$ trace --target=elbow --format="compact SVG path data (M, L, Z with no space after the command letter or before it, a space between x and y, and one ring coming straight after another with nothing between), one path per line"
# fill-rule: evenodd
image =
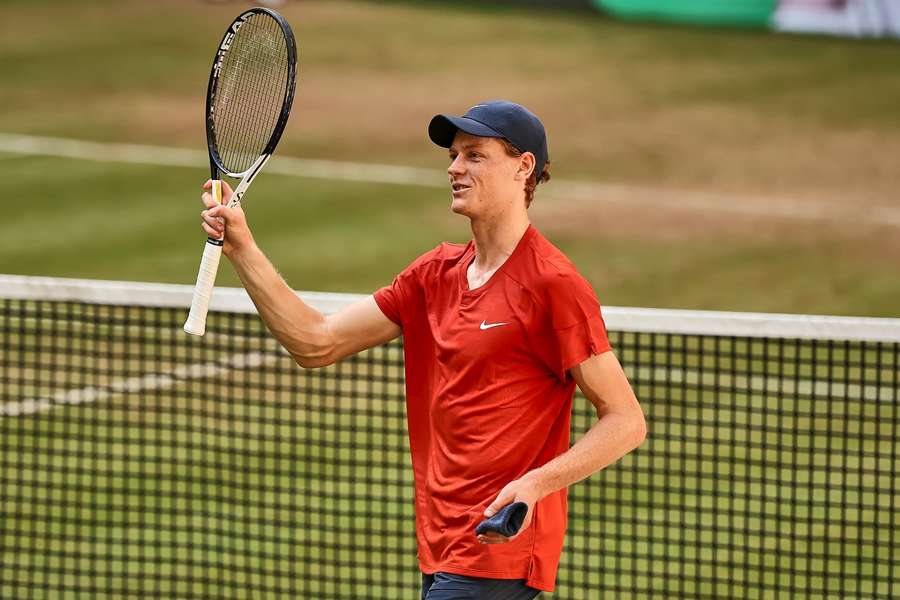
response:
M648 433L646 421L643 413L640 413L637 419L633 440L634 448L636 448L642 445L646 439Z
M631 434L632 450L643 444L647 437L648 432L646 420L642 410L638 409L632 420Z
M281 341L285 348L297 364L305 369L315 369L329 366L338 361L337 344L328 331L326 326L312 334L298 335L289 337Z
M331 354L326 353L318 354L300 354L291 352L291 355L297 364L305 369L316 369L329 366L335 363L336 361Z
M327 366L332 363L326 362L323 360L315 358L311 358L303 356L293 355L295 362L301 367L305 369L314 369L321 368Z
M306 369L315 369L329 366L335 363L338 359L336 345L328 340L322 339L317 343L311 344L307 343L302 348L287 348L290 354L297 364Z

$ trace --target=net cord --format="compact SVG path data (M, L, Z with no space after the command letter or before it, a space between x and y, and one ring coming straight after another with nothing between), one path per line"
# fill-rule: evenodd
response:
M602 310L607 329L616 331L750 337L900 342L900 318L884 318L711 311L604 306ZM186 308L190 306L194 286L188 285L9 275L0 275L0 298L10 299L76 301L91 304ZM243 288L216 287L210 306L210 311L250 314L257 313L254 306ZM335 293L302 291L297 296L324 314L332 314L368 296L361 294Z

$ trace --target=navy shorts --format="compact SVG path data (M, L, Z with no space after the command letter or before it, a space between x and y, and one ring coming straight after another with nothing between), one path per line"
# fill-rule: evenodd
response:
M494 579L474 577L439 572L433 575L423 575L423 581L422 600L531 600L537 597L540 591L536 589L526 586L524 579Z

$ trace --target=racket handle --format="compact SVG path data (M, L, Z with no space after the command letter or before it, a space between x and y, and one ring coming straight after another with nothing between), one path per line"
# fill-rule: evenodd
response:
M192 335L201 336L205 334L207 316L223 247L223 241L207 238L194 290L189 314L183 328L185 332ZM221 204L222 197L220 180L212 180L212 194L215 201Z

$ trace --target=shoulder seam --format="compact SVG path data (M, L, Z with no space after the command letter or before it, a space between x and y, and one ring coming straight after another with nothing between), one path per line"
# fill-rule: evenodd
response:
M561 273L563 270L558 264L550 260L546 256L536 251L534 252L543 263L555 268L553 269ZM529 245L533 248L534 247L533 240ZM563 255L567 260L569 259Z
M447 260L447 257L437 256L431 256L421 261L422 257L421 255L413 264L420 260L415 266L418 269L433 262ZM436 252L443 246L450 246L464 250L467 244L461 244L449 242L442 242L424 254L430 254Z
M532 301L539 305L543 309L547 308L539 296L531 289L519 280L519 278L513 276L508 271L504 269L501 274L515 282L521 289L531 297ZM528 248L543 261L545 259L535 250L533 240L528 241Z
M517 278L513 276L505 270L501 273L517 284L539 305L546 310L547 308L541 297ZM566 270L562 268L556 263L549 260L535 248L534 239L529 240L528 246L542 263L552 267L555 272L564 274ZM577 269L573 269L574 273L578 274Z

